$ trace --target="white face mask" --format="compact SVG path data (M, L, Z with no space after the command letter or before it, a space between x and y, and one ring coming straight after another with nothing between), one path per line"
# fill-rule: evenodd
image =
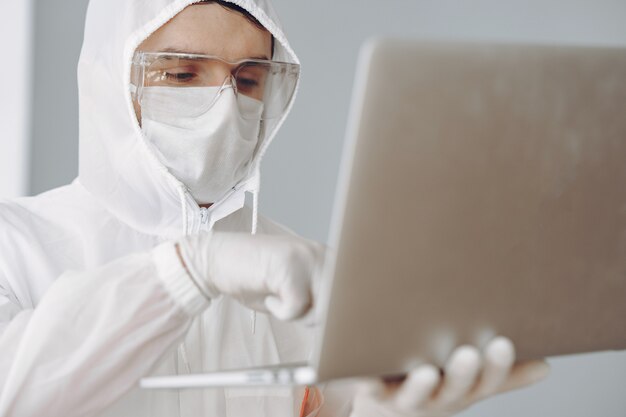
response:
M261 115L263 108L263 102L242 95L236 96L232 88L225 88L211 108L206 112L196 117L180 116L187 113L184 108L194 108L206 104L207 97L213 97L221 87L146 87L142 94L142 129L147 139L156 149L158 157L174 176L188 187L193 197L199 204L214 203L224 196L227 192L246 176L259 138L260 128L260 120L245 120L241 118L237 101Z

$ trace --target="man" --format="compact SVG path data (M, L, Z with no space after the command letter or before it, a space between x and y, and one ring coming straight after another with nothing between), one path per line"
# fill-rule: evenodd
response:
M305 240L256 213L261 158L290 109L299 78L299 65L267 1L224 2L93 0L88 11L84 44L79 64L80 121L80 172L76 182L38 196L2 203L0 213L0 416L315 416L447 416L490 394L534 382L546 373L543 361L513 366L513 347L507 339L496 338L481 356L475 348L464 346L454 352L441 379L439 371L428 365L415 369L403 384L388 384L378 391L361 391L353 398L352 390L289 388L221 389L176 392L148 391L136 388L137 380L149 374L194 373L221 369L306 360L311 345L309 328L289 320L303 316L314 302L312 291L324 251L320 245ZM243 205L246 191L255 197L252 211Z

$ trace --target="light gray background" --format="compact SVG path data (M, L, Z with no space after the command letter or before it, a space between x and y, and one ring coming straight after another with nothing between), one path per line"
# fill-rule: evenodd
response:
M32 129L30 153L31 172L29 177L30 193L35 194L68 183L76 177L78 168L78 106L76 69L82 43L84 23L87 1L36 0L34 11L34 72L33 76L34 96L32 103Z
M363 39L376 34L434 38L471 39L626 45L626 0L532 0L524 1L502 0L366 0L274 0L292 43L303 63L303 84L294 110L265 159L261 208L262 212L309 237L324 241L327 235L358 48ZM35 15L35 62L30 193L35 193L69 182L77 174L77 117L76 66L81 40L86 1L37 0ZM595 416L626 417L626 352L596 354L550 360L554 370L547 381L528 389L504 395L470 409L462 416L554 416L583 417Z
M0 83L1 87L0 104L0 198L24 195L28 187L27 180L27 168L29 157L30 117L31 81L32 21L32 5L30 0L22 0L18 2L12 1L0 1L0 49L2 53L0 68Z

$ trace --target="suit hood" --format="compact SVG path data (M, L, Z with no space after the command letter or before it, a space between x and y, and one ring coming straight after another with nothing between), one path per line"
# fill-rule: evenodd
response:
M264 124L258 146L253 158L249 175L239 183L230 194L207 210L199 207L183 184L174 177L158 159L144 137L134 112L130 90L132 58L137 47L149 36L187 6L199 2L188 0L92 0L87 11L84 41L78 65L79 111L79 181L108 211L130 226L144 233L171 238L205 229L210 229L215 222L243 206L246 191L254 195L253 217L256 221L260 178L260 168L262 157L290 110L295 94L281 118L272 120ZM300 64L299 60L289 45L275 12L268 0L234 0L230 2L244 8L261 23L275 38L274 60Z

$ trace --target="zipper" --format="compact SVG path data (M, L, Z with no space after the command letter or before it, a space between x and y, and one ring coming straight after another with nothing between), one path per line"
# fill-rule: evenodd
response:
M200 222L200 227L208 224L210 219L213 208L219 206L223 202L228 199L236 192L245 186L246 182L242 182L233 187L218 201L213 204L208 208L199 206L192 197L190 198L195 204L198 209L198 213ZM188 196L191 196L191 194L188 188L186 188L185 191Z
M207 224L209 219L209 210L205 207L201 207L200 210L200 220L201 224Z
M208 208L206 207L200 207L196 202L196 207L198 207L201 226L209 223L212 208L220 204L245 185L241 183L230 189L228 193L216 203L215 203ZM176 363L177 373L181 373L178 364L178 358L180 355L187 374L191 374L191 369L184 340L178 345L178 355L176 355ZM202 348L202 326L204 326L204 322L201 313L200 318L200 329L201 333L200 344L200 348ZM189 188L185 187L185 192L187 196L191 196ZM180 405L180 395L179 397L179 407ZM192 201L195 202L192 197Z

